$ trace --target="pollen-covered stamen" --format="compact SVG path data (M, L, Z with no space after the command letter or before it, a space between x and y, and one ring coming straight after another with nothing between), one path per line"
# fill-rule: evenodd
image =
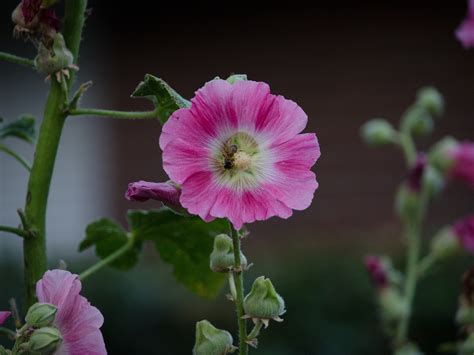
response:
M244 171L250 168L252 161L252 159L250 155L243 151L238 151L234 156L234 160L233 164L235 168Z

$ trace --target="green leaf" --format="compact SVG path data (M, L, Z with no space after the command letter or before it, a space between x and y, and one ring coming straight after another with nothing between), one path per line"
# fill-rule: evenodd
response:
M209 261L213 246L214 236L227 231L229 225L223 220L216 220L210 223L206 223L197 217L185 217L177 214L167 209L147 211L131 210L128 216L132 232L140 240L152 240L163 261L172 265L176 279L188 288L203 297L213 297L218 294L225 280L225 275L215 273L210 270Z
M137 98L147 98L153 102L158 112L158 116L161 122L165 123L174 111L178 110L180 108L186 108L191 106L190 102L182 97L163 80L152 75L146 73L144 80L140 83L130 97Z
M86 230L86 237L80 244L79 251L85 250L93 246L95 246L96 255L102 260L126 244L129 238L126 231L121 226L110 220L104 218L89 224ZM120 270L127 270L133 267L137 263L142 242L139 242L135 244L136 245L109 265Z
M35 125L35 119L31 116L25 115L14 121L9 123L5 123L0 126L0 140L9 137L15 137L26 141L30 143L34 142L36 136ZM0 120L1 123L4 120Z

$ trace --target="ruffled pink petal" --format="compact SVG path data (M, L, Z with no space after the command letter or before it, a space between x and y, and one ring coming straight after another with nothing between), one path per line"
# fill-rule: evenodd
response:
M0 311L0 325L2 325L5 321L11 314L11 312L7 311Z
M42 279L37 284L36 291L39 302L50 303L59 308L54 322L60 331L63 338L63 342L56 354L76 355L83 354L100 355L107 354L100 328L103 324L103 317L98 309L90 305L86 298L80 295L81 285L78 276L64 270L51 270L46 272Z

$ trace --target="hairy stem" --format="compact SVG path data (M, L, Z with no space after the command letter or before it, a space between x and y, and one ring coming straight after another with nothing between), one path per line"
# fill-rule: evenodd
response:
M42 276L46 270L47 265L46 244L46 213L49 190L59 143L66 116L64 112L64 103L67 99L59 83L52 79L50 90L45 107L44 115L40 130L28 186L28 190L26 198L25 215L31 227L38 235L34 238L24 238L24 257L26 297L26 307L31 306L35 301L35 284ZM66 44L73 54L75 62L77 62L87 0L68 0L66 3L64 34ZM72 77L68 84L72 84Z
M130 250L134 246L135 240L133 234L124 245L108 256L86 270L82 272L79 276L80 279L83 280L90 276L104 267L108 265L123 255Z
M29 236L28 232L22 229L18 228L0 225L0 231L9 233L14 234L23 238L28 238Z
M8 155L9 155L19 162L23 167L29 171L31 171L31 168L29 163L23 158L18 154L6 146L2 144L0 144L0 151L2 151Z
M243 300L244 296L243 275L241 263L241 249L240 236L238 232L230 222L230 226L233 243L234 259L235 260L234 267L235 292L236 292L235 302L239 334L239 355L248 355L248 346L246 342L247 334L247 327L246 320L243 318L244 314Z
M100 109L90 108L80 108L78 109L73 109L68 112L69 115L74 116L82 115L99 116L104 116L122 119L157 119L157 110L151 111L144 111L140 112L136 111L121 111Z
M36 68L33 60L26 58L14 55L9 53L3 52L0 51L0 60L6 61L24 66L34 69Z

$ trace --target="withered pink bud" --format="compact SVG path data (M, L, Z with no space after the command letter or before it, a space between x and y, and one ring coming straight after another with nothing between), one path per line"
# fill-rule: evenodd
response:
M368 255L370 256L366 256L364 262L372 282L377 289L385 288L388 284L388 278L387 273L384 266L382 262L378 256Z
M423 153L419 153L417 157L416 161L414 165L409 172L407 183L409 188L414 192L420 192L422 185L422 180L423 176L427 163L427 156Z

